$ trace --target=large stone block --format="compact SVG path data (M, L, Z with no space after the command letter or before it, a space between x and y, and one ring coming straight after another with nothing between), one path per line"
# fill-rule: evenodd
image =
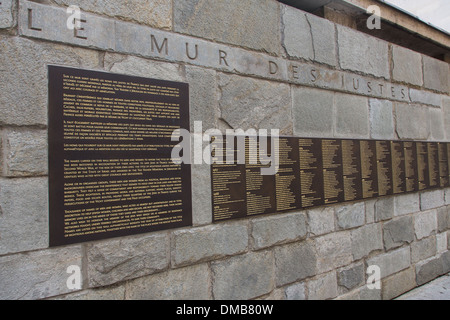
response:
M370 224L351 231L352 245L352 252L354 260L358 260L368 255L374 251L383 249L382 230L381 224Z
M399 46L393 45L392 50L393 68L392 72L394 80L411 84L419 86L422 86L423 82L422 63L422 56L416 52Z
M449 97L445 97L443 98L442 107L444 119L444 123L446 138L448 140L450 140L450 99Z
M432 258L416 264L416 280L418 285L424 284L438 277L443 274L443 269L442 260L439 258Z
M438 94L429 91L421 90L410 88L409 91L409 97L410 95L411 102L439 107L441 106L442 96Z
M24 130L15 128L6 130L5 135L5 158L4 171L5 175L9 177L18 176L32 176L47 175L48 171L47 152L48 147L46 130Z
M280 50L280 26L279 22L280 12L279 4L275 1L267 0L240 0L222 1L200 0L176 0L173 5L174 25L174 31L214 40L220 42L232 44L272 53L278 54Z
M291 101L290 88L287 84L255 79L233 75L223 74L219 74L219 104L221 111L221 118L229 124L234 129L241 129L246 130L250 128L259 129L279 129L280 133L292 131Z
M383 300L390 300L416 287L415 273L413 268L409 268L396 274L382 280L382 296Z
M412 217L406 216L407 217L402 217L386 222L383 226L383 234L384 246L386 250L389 250L401 246L406 243L411 243L414 239L414 231Z
M0 97L0 124L19 125L47 125L48 84L47 75L47 64L62 65L92 69L98 67L99 61L99 56L97 52L90 50L34 41L18 37L0 37L0 64L3 68L0 72L0 89L2 93Z
M272 251L259 251L261 252L247 254L233 257L223 260L215 261L211 263L211 267L213 276L213 292L214 298L219 300L246 299L251 299L268 293L272 291L274 287L274 259Z
M10 28L14 26L14 18L13 11L15 7L16 1L10 0L4 0L0 2L0 29L6 28Z
M329 91L294 86L292 89L293 101L292 111L293 115L294 134L297 136L308 137L331 137L333 134L333 117L331 116L333 112L334 96L333 92Z
M168 0L141 0L137 1L131 0L111 0L103 2L100 6L96 1L84 0L54 0L58 4L64 6L77 5L81 10L106 15L112 17L131 21L152 26L157 28L166 29L172 29L172 1Z
M183 268L169 270L164 272L131 280L126 283L126 289L127 299L134 300L204 300L211 299L211 290L210 286L212 274L207 264L200 264Z
M376 199L375 206L375 221L380 221L387 220L391 219L394 215L394 197L381 197L383 198Z
M412 193L408 194L400 195L394 197L394 206L395 210L394 212L394 216L399 216L420 211L420 201L419 194L417 193Z
M445 139L445 134L446 136L444 125L444 115L441 109L434 108L430 108L429 111L431 137L430 139L434 141L444 141Z
M424 55L423 58L424 82L424 86L427 88L442 92L449 93L449 64L443 61L438 60Z
M365 202L356 202L349 204L341 205L335 208L337 224L340 228L344 229L348 229L357 227L365 224Z
M420 193L420 204L421 210L426 210L444 206L445 202L444 201L444 191L440 189L436 189L438 190L434 190L424 191Z
M296 213L291 213L282 215L270 216L270 217L252 220L250 224L251 232L251 238L254 249L259 249L275 245L299 240L307 236L307 222L305 213L298 212Z
M33 250L48 247L48 178L21 178L19 179L0 179L0 255L10 253Z
M67 247L31 252L24 254L9 255L0 257L0 288L0 299L5 300L33 300L46 298L71 292L72 290L67 287L67 281L70 275L67 271L67 268L72 265L82 268L82 251L81 246L71 246ZM22 238L18 236L16 240Z
M333 271L328 273L321 275L314 279L308 281L308 300L323 300L335 298L338 294L336 275L336 271Z
M169 238L167 233L161 233L148 236L127 237L89 244L86 246L89 280L89 286L92 287L104 286L139 277L144 276L158 272L168 268L169 264L168 252L169 244Z
M390 140L394 139L394 127L393 110L393 106L392 102L388 100L371 99L369 100L370 116L370 135L372 139L377 139Z
M333 66L337 66L337 58L336 37L335 24L326 19L324 19L312 14L306 13L306 17L310 25L312 37L314 53L314 59L315 61Z
M233 223L231 224L221 224L202 227L178 230L173 233L172 238L172 247L171 256L172 266L176 267L219 258L244 252L247 248L248 244L248 233L246 224Z
M436 233L437 227L437 214L436 210L430 210L426 211L420 212L414 215L414 226L416 237L417 239L421 239L429 236Z
M338 283L340 286L344 287L348 290L355 288L364 284L365 280L365 270L364 266L361 262L360 264L352 265L348 267L344 267L343 269L337 271L337 275Z
M318 236L324 234L334 231L335 225L335 218L334 207L319 207L312 209L308 210L308 222L310 234L314 236Z
M317 267L318 273L329 271L349 264L353 261L351 234L349 231L343 231L322 236L315 239L315 243L317 255Z
M337 93L335 96L335 114L336 120L335 136L341 138L369 138L369 115L368 98L354 95L342 94Z
M400 248L393 251L375 256L367 260L367 266L375 265L380 267L381 279L398 272L405 269L409 267L411 263L410 260L411 260L410 249L409 247L403 247L405 248Z
M442 206L444 207L437 208L437 214L438 228L438 232L443 232L449 229L450 229L450 206Z
M411 105L403 103L396 103L395 106L396 131L399 138L404 139L427 140L431 132L430 125L428 108L423 106L417 105Z
M339 57L340 65L342 69L366 73L378 77L389 79L389 74L388 43L349 28L337 25L337 30Z
M290 286L286 287L285 292L285 299L288 300L306 300L306 291L305 284L303 283L297 283Z
M274 251L276 268L275 273L277 286L280 286L298 281L314 275L316 274L316 265L317 261L312 242L306 241L308 242L302 242L276 247Z
M436 236L436 249L438 254L441 254L447 251L447 244L448 242L447 237L447 233L445 232L441 232L443 233L438 233Z
M60 300L81 301L93 301L91 300L100 301L110 301L125 300L125 285L121 285L113 287L99 288L80 291L74 293L56 297L49 300Z
M311 27L305 12L292 7L283 5L282 8L282 29L283 35L282 39L284 48L288 56L292 58L300 58L308 60L314 60L314 54L313 39L311 31Z
M411 245L411 259L412 263L416 263L423 260L427 259L435 255L437 251L437 246L436 237L432 236L431 237L425 238L421 240L412 242Z

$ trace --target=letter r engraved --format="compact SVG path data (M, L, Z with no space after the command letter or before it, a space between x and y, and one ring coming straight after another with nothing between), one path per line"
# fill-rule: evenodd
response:
M30 30L41 31L42 31L42 29L37 27L33 26L33 9L30 9L29 7L28 12L28 27Z
M219 64L222 65L222 61L224 62L226 66L230 66L229 65L226 59L227 55L227 53L225 51L221 50L219 50Z

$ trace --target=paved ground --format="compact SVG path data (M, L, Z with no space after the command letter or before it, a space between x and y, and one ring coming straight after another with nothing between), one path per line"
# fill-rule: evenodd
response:
M416 288L409 292L395 299L398 300L450 300L450 273L446 275L436 279L427 284L420 287Z

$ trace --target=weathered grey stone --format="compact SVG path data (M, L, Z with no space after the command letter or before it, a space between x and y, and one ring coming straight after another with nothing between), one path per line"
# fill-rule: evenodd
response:
M435 234L437 227L437 214L436 210L431 210L427 211L420 212L415 214L414 219L414 226L416 237L417 239L421 239L430 235Z
M351 231L352 245L352 252L354 260L358 260L368 255L375 250L379 250L383 249L382 231L381 224L370 224Z
M414 232L412 218L413 217L407 216L405 217L401 217L384 223L383 228L383 232L384 246L386 250L389 250L401 246L405 243L411 243L414 239Z
M249 128L260 129L279 129L281 134L288 130L292 130L291 104L290 87L286 84L273 82L225 74L219 74L219 104L221 111L221 118L229 124L232 128L236 129L240 128L246 130Z
M430 108L429 111L430 126L431 140L436 141L444 141L445 139L444 117L443 113L441 109L434 108Z
M338 294L337 288L336 273L337 272L333 271L328 273L321 275L316 278L312 280L308 281L308 300L323 300L335 298Z
M443 268L441 259L437 258L431 258L427 260L416 264L416 281L418 285L421 285L430 281L441 275L443 272Z
M424 80L424 86L427 88L442 92L449 93L449 67L448 63L424 55L423 58Z
M254 249L259 249L278 244L286 243L301 239L307 236L307 222L305 213L298 212L296 213L292 213L267 217L267 218L256 219L251 221L250 225L251 231L251 237Z
M14 17L13 12L15 5L16 1L10 0L5 0L0 2L0 29L6 28L10 28L14 26Z
M387 100L369 99L370 117L370 135L372 139L379 139L390 140L394 139L394 130L393 109L393 105L391 101Z
M321 207L308 210L308 220L309 230L312 236L316 236L328 233L334 231L335 225L335 216L333 207Z
M354 95L340 94L335 94L335 107L336 121L335 136L342 138L369 138L369 115L368 98Z
M282 39L284 48L288 57L295 58L300 58L308 60L314 60L314 52L313 41L310 24L306 16L305 12L289 6L283 5L282 8L282 29L283 35Z
M337 275L338 285L342 286L349 290L361 285L365 282L365 273L364 266L362 263L346 267L337 271Z
M44 42L37 42L19 37L0 37L0 63L2 67L0 73L0 88L3 93L0 97L0 124L23 125L47 125L47 89L48 85L46 64L67 65L77 67L94 68L98 67L98 53L94 51L83 49L52 44Z
M268 0L248 0L242 1L234 0L225 2L219 1L197 0L176 0L173 5L174 25L174 31L214 40L225 43L228 43L263 51L278 54L280 49L279 45L280 41L279 39L280 29L279 22L280 10L277 2Z
M49 299L52 300L68 300L72 301L83 300L81 301L88 300L106 300L110 301L112 300L116 301L117 300L125 300L125 285L119 285L121 286L102 288L98 288L86 290Z
M13 128L5 131L5 157L6 161L5 166L5 175L9 177L18 176L32 176L45 175L48 173L47 152L48 147L47 142L47 130L25 130Z
M450 271L450 251L445 251L447 252L442 253L440 257L439 258L441 262L442 267L442 271L441 275L444 274L448 274Z
M303 283L297 283L290 286L286 287L285 292L285 296L286 300L306 300L306 291L305 284Z
M403 215L420 211L420 201L419 194L417 193L409 193L411 194L399 195L394 197L394 204L395 210L394 214L395 216L399 216Z
M381 278L384 278L397 272L407 268L410 266L410 247L403 247L405 248L400 248L390 252L378 255L367 260L367 266L375 265L380 267Z
M211 262L211 266L213 277L213 292L214 298L219 300L246 299L251 299L269 293L274 287L274 260L272 251L261 251L259 252L236 256L223 260Z
M412 242L411 245L411 260L413 264L431 257L435 255L437 251L437 246L436 237L432 236L431 237L425 238L421 240Z
M126 284L126 291L127 299L134 300L204 300L211 299L211 290L210 285L212 276L207 264L200 264L183 268L174 269L129 281Z
M44 248L48 246L48 178L22 178L20 179L0 179L0 254L4 254Z
M41 299L71 292L67 285L67 281L70 274L67 273L67 268L72 265L82 267L81 258L81 246L72 246L38 251L22 254L9 255L0 257L0 288L0 299L5 300L30 300ZM16 237L16 240L25 238L25 236Z
M176 267L219 258L244 252L247 248L248 244L248 235L247 226L236 223L230 224L223 224L194 228L178 230L173 233L172 240L172 245L171 256L172 266Z
M339 206L335 208L337 224L341 229L347 229L356 227L361 226L365 224L365 202L356 202L354 203Z
M444 194L443 190L439 189L435 189L437 190L424 191L420 193L420 204L421 210L426 210L444 206L445 202L444 201Z
M385 198L380 198L376 200L375 205L375 221L380 221L387 220L391 219L394 215L394 197L383 197Z
M444 207L437 208L437 216L438 228L438 232L443 232L449 229L450 229L450 207L448 206L442 206Z
M396 132L400 139L411 139L424 140L428 139L431 130L430 125L428 108L423 106L417 105L412 105L401 103L396 103L395 106ZM410 120L414 118L414 121Z
M351 235L349 231L343 231L322 236L315 239L315 243L317 255L317 267L318 273L329 271L348 264L352 262L352 246Z
M316 257L313 246L311 242L300 242L276 247L274 251L276 268L275 273L277 286L279 286L301 280L313 275L316 274Z
M309 137L330 137L333 133L333 116L332 118L333 110L334 92L302 87L292 87L293 105L292 111L293 115L294 133L296 136Z
M423 82L422 63L422 56L416 52L399 46L393 45L392 48L393 70L392 68L393 79L397 81L404 82L418 86L422 86Z
M443 233L438 233L436 236L436 249L438 254L441 254L447 251L447 244L448 242L447 237L447 233L445 232L441 232Z
M333 66L337 66L336 42L335 27L333 23L326 19L324 19L312 14L306 13L307 20L310 25L311 32L313 44L314 56L315 61Z
M367 300L372 301L377 300L381 300L381 290L379 289L370 289L365 285L361 287L351 291L350 292L343 295L338 296L335 300Z
M443 103L442 110L443 108L444 122L445 132L447 140L450 140L450 98L446 97L443 98ZM450 196L449 198L449 205L450 203Z
M365 201L365 206L366 212L365 210L366 220L366 224L370 224L375 222L375 207L377 199L369 199Z
M105 15L116 18L128 20L162 29L172 29L172 2L169 0L142 0L138 1L130 0L117 0L102 2L87 0L53 0L58 4L64 6L77 5L82 10Z
M416 103L430 105L434 106L439 107L441 106L441 102L442 100L441 95L428 91L410 88L409 91L411 102Z
M382 280L382 296L383 300L390 300L412 289L416 286L415 275L414 268L409 268L389 277Z
M341 68L354 71L366 73L378 77L382 77L389 79L388 43L349 28L337 25L337 32L339 52L339 59Z
M450 231L447 231L447 248L450 249Z
M119 282L151 274L161 271L168 268L169 262L168 255L169 239L167 233L162 234L148 235L136 237L127 237L96 243L88 244L86 250L87 254L89 281L89 286L94 287L110 285Z
M446 188L444 191L445 205L450 205L450 188Z

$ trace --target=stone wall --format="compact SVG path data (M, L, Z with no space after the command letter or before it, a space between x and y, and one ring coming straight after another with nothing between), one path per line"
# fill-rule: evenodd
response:
M193 197L193 227L48 249L47 64L53 64L185 82L190 84L191 121L203 121L203 130L210 128L279 128L283 134L304 137L322 137L450 141L449 64L374 38L271 0L125 0L102 1L66 0L25 1L1 0L0 8L0 299L380 299L391 299L450 270L450 188L382 198L212 224L210 170L207 165L192 165ZM66 28L66 5L79 5L83 12L83 29L76 33ZM80 265L83 280L81 290L69 290L66 284L69 265ZM367 267L378 265L381 271L381 290L369 289Z

